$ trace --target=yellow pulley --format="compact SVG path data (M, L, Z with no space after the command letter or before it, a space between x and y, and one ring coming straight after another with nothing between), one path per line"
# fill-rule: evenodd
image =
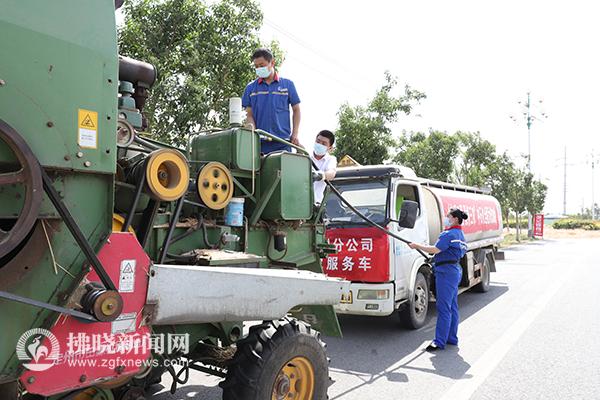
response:
M121 232L123 225L125 222L125 218L118 214L113 214L112 227L112 231L115 232ZM136 233L130 225L127 232L134 233Z
M201 168L198 175L196 184L198 194L204 204L208 207L214 210L219 210L225 208L229 203L233 196L234 190L233 178L228 168L220 162L210 162Z
M190 174L187 159L177 150L164 148L151 152L146 161L146 182L151 195L157 199L163 201L173 201L179 199L187 192Z

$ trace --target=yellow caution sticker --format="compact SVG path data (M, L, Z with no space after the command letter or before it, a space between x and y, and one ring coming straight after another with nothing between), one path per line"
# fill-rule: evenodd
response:
M80 147L97 149L98 132L98 112L82 109L78 109L78 143Z

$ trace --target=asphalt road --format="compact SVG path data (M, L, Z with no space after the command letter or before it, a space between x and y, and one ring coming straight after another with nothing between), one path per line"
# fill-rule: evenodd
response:
M600 242L596 239L567 239L541 242L512 248L506 251L506 261L497 262L498 272L492 274L491 290L484 294L467 292L458 297L461 319L459 330L459 346L432 354L422 351L434 335L435 311L430 311L428 325L417 331L403 330L395 315L388 318L342 317L341 323L345 335L343 339L327 338L333 383L328 394L332 400L397 399L440 399L449 400L472 399L600 399ZM215 400L222 398L216 379L200 373L193 373L189 382L174 395L168 394L169 378L164 376L164 388L157 388L152 400L194 399Z

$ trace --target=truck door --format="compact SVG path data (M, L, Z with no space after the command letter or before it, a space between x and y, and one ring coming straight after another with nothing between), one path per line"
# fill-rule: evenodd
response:
M422 198L419 185L415 182L403 181L399 181L393 186L394 190L390 199L390 214L394 220L398 220L403 201L410 200L419 203L419 213L415 225L413 229L402 228L396 223L391 224L393 231L407 240L422 243L427 242L427 221L426 212L422 204ZM419 255L415 251L410 249L406 244L396 239L391 238L392 242L390 246L391 256L391 261L395 267L396 299L400 300L407 297L410 283L411 270L415 260Z

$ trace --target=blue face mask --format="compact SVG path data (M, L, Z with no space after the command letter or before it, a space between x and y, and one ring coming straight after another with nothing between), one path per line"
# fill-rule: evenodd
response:
M326 154L328 149L328 147L319 143L315 142L314 145L314 153L318 156L322 156Z
M448 217L444 217L444 219L443 223L445 227L449 227L451 226L451 222L449 218Z
M255 68L256 74L259 78L263 78L264 79L269 77L271 73L270 68L266 66L264 67L259 67Z

